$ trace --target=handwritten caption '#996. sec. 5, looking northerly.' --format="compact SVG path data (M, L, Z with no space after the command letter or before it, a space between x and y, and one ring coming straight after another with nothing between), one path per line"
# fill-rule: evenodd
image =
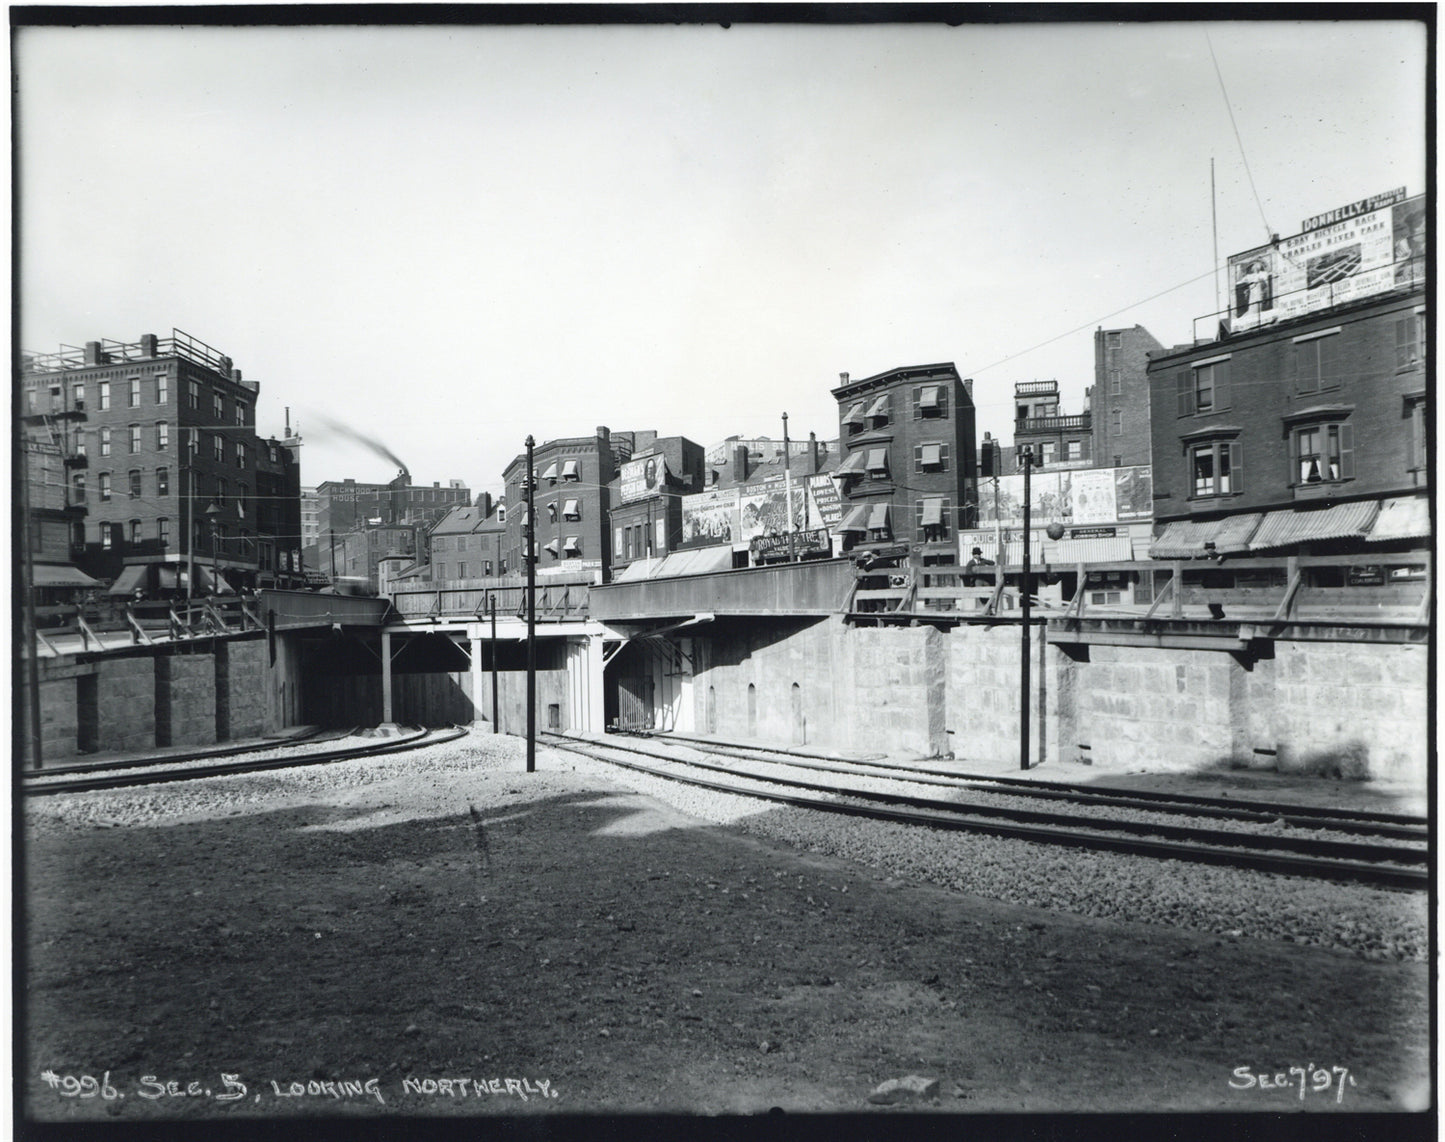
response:
M162 1079L150 1074L141 1076L133 1088L121 1089L108 1070L98 1079L92 1074L62 1074L48 1069L39 1076L60 1098L99 1099L109 1102L125 1099L128 1093L148 1101L205 1099L219 1103L231 1103L250 1098L254 1103L267 1099L364 1099L387 1105L387 1093L378 1078L343 1080L276 1081L244 1082L238 1074L220 1073L220 1081ZM522 1101L556 1099L560 1097L550 1080L521 1078L407 1077L401 1080L400 1092L392 1085L391 1097L414 1095L460 1099L518 1098Z

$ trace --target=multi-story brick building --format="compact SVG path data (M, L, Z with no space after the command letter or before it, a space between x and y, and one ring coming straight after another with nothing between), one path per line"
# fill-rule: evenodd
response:
M358 570L362 566L360 552L368 552L370 586L376 586L374 559L387 554L418 554L417 535L427 531L453 508L470 503L470 492L462 480L451 479L446 487L435 481L430 487L412 486L410 473L403 467L394 479L386 483L362 483L351 478L323 482L316 487L317 564L320 571L333 577L350 576L353 558ZM410 536L405 545L390 551L377 551L382 535ZM345 537L352 532L374 532L379 528L384 529L347 545ZM345 548L345 557L335 554Z
M844 517L836 529L848 546L908 543L918 563L951 562L956 556L957 528L972 525L976 493L975 415L971 380L962 380L952 362L895 369L859 380L840 374L842 384L833 390L840 416L840 447L846 458L833 474L843 481Z
M1129 328L1097 329L1094 336L1094 382L1089 399L1092 416L1092 466L1115 468L1150 464L1151 454L1151 406L1148 375L1149 355L1165 348L1143 327L1136 325Z
M610 505L608 484L617 476L620 462L630 458L634 439L631 434L619 434L626 443L615 453L613 434L603 425L591 436L549 440L534 447L533 495L537 516L533 535L539 575L554 571L591 571L605 579L611 558L608 516ZM527 518L527 481L526 456L516 456L504 470L505 496L509 507L506 520L506 562L511 574L525 574L526 566L522 559Z
M491 578L506 574L505 547L505 512L489 511L491 497L484 493L478 503L454 508L433 526L427 536L427 556L429 569L423 576L435 583Z
M1277 551L1328 553L1408 548L1430 535L1424 488L1428 486L1425 292L1421 285L1410 285L1154 354L1149 369L1153 409L1153 477L1156 526L1155 557L1183 558Z
M1092 462L1092 415L1087 407L1082 414L1064 414L1060 412L1060 395L1057 379L1015 383L1014 446L1007 462L1009 474L1023 471L1020 458L1025 447L1031 448L1034 470L1089 467Z
M662 556L676 549L682 538L682 497L701 490L707 477L704 447L682 436L655 437L623 463L609 488L611 543L610 566L614 574L638 558Z
M85 507L85 518L72 538L77 564L97 577L146 592L173 593L186 590L192 560L197 565L196 592L299 580L299 484L294 454L284 448L271 460L272 441L261 441L254 426L258 383L245 380L230 358L192 336L174 329L166 340L148 333L132 344L106 340L23 359L22 392L29 436L54 440L69 459L68 505ZM298 500L295 513L281 501L294 495Z

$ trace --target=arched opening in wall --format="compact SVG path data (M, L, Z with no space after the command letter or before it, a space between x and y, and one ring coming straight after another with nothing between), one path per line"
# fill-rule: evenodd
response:
M705 725L707 734L716 734L717 727L716 693L714 687L709 686L706 698Z
M806 742L806 727L800 685L796 682L791 685L792 739L795 744L802 744Z
M757 737L757 697L756 686L750 682L748 686L747 699L747 728L749 737Z

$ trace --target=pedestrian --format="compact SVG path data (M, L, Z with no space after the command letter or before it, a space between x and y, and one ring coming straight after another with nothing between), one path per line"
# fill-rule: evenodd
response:
M995 562L984 557L980 547L975 546L972 550L970 559L964 568L969 586L989 585L989 576L981 573L983 568L991 568L996 566Z

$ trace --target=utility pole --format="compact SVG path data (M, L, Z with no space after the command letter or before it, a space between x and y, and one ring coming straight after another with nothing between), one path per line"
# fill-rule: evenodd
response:
M790 444L788 430L788 415L785 411L782 416L784 443L786 521L786 526L788 538L788 557L790 564L795 558L795 548L791 474L790 461Z
M491 645L490 649L491 663L492 711L493 733L500 733L498 697L497 655L496 616L495 593L489 591L488 595L491 626Z
M534 437L529 434L526 439L526 465L524 478L526 493L526 524L524 538L524 558L527 569L527 640L526 723L527 750L526 755L526 773L535 772L535 697L536 675L535 614L535 584L534 451Z
M1030 519L1031 493L1030 476L1033 459L1031 445L1024 445L1021 458L1023 465L1023 530L1022 573L1020 587L1022 641L1021 656L1020 739L1020 770L1029 770L1029 702L1030 680L1030 630L1031 608L1029 592L1030 568Z
M20 466L22 547L22 653L24 657L26 702L24 719L30 742L30 767L39 770L43 765L38 663L38 643L34 599L34 577L32 519L30 489L31 479L29 442L22 427L23 421L17 416L15 426L19 446L17 452Z

